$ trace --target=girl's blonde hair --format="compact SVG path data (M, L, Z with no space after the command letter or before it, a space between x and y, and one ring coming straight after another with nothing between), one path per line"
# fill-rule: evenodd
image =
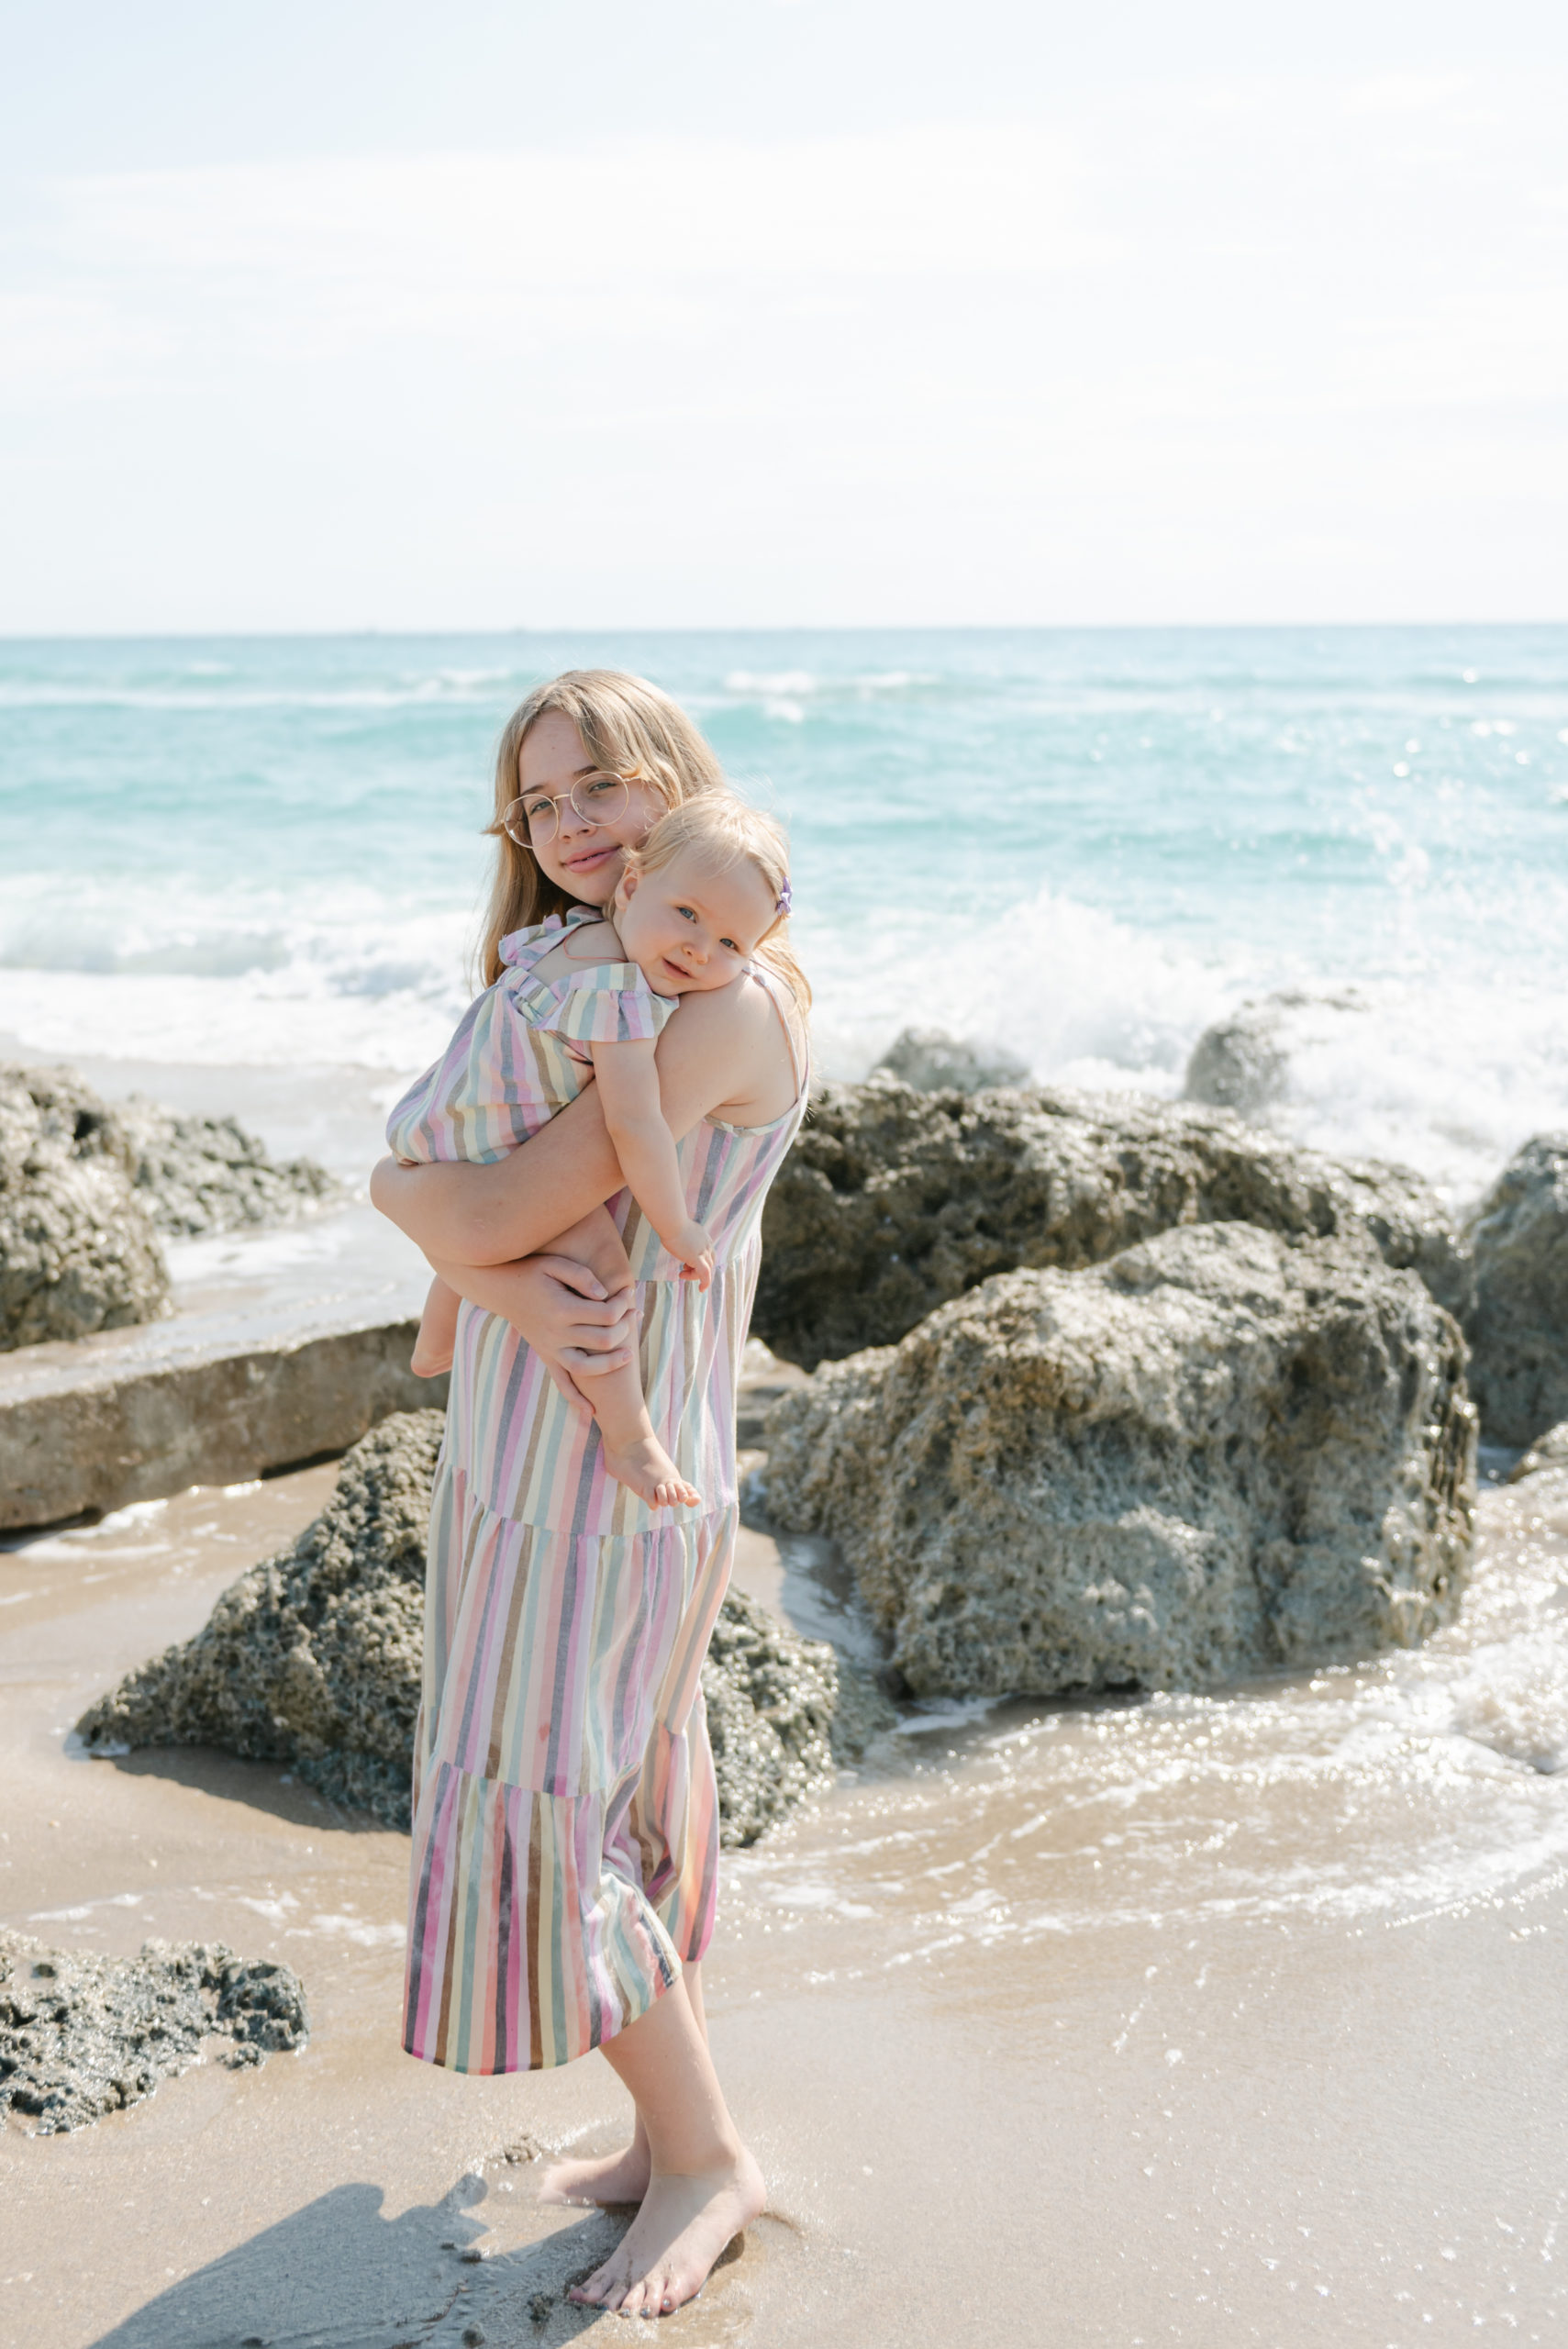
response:
M779 911L755 951L756 956L784 980L803 1015L811 1003L811 989L787 942L789 852L786 834L774 820L748 805L727 789L688 798L658 821L640 848L625 852L625 870L643 875L658 872L689 851L697 855L700 870L717 874L744 861L753 864Z
M494 815L485 833L497 841L497 861L479 953L484 985L492 985L501 975L500 941L510 932L567 912L574 901L544 874L533 854L506 833L501 818L520 790L519 760L522 744L532 726L548 712L561 712L575 725L594 768L647 785L672 810L696 797L726 789L722 770L713 750L678 705L650 682L612 669L569 671L535 688L511 715L496 746Z

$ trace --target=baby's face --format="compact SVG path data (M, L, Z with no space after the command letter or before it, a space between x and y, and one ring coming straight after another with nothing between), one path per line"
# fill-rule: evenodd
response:
M776 908L760 872L745 859L715 874L689 849L654 874L627 873L617 893L615 919L626 954L639 966L654 991L667 996L721 988L736 977L776 921Z

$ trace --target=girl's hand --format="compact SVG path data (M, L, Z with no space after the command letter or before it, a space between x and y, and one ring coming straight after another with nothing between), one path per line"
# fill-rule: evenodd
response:
M672 1252L681 1257L684 1268L683 1277L695 1281L705 1292L711 1284L715 1264L715 1256L712 1241L706 1229L700 1222L691 1221L673 1236Z
M539 1358L559 1391L575 1408L591 1411L589 1394L594 1379L633 1360L636 1341L635 1288L630 1283L609 1294L586 1266L563 1257L539 1255L499 1266L439 1265L442 1277L473 1302L508 1319Z

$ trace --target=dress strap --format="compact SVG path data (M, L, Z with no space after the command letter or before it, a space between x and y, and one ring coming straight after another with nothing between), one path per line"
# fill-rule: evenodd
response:
M793 992L784 981L758 961L752 960L747 966L751 974L763 985L784 1033L795 1089L795 1097L797 1102L809 1087L809 1046L804 1064L796 1049L795 1030L785 1005L799 1013Z
M563 941L575 928L605 918L601 909L573 905L564 917L550 914L543 922L508 934L499 943L500 959L508 968L526 975L535 963Z

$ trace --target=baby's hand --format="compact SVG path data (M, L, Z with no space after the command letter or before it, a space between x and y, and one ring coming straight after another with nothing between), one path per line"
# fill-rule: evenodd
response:
M713 1245L706 1228L699 1222L691 1220L672 1236L671 1252L682 1258L685 1269L684 1276L696 1281L705 1292L711 1284L715 1262Z

